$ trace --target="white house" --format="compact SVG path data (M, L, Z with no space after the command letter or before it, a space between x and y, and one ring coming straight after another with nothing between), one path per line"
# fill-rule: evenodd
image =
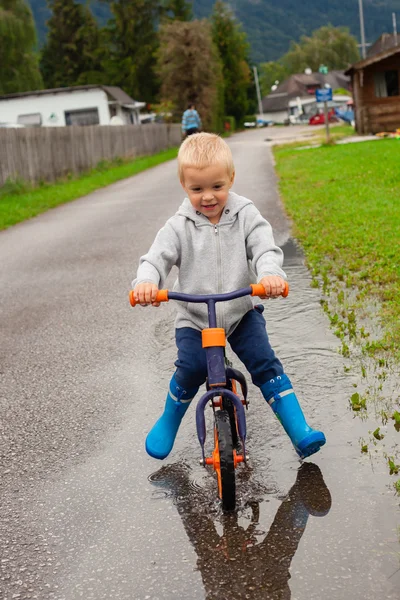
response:
M79 86L10 94L0 97L0 124L15 124L38 127L42 126L51 127L57 126L84 125L140 124L140 109L144 107L145 103L134 100L119 87L96 85L83 85Z

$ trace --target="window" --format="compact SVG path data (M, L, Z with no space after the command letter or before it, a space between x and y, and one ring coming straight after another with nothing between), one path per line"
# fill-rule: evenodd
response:
M99 125L99 114L97 108L89 108L87 109L76 110L70 111L65 111L65 118L67 126L76 126Z
M379 72L374 74L375 96L379 98L388 97L399 96L399 75L398 71L394 70L386 70L388 71Z
M28 127L40 127L42 124L42 117L40 113L35 113L31 114L27 114L19 115L17 118L17 123Z

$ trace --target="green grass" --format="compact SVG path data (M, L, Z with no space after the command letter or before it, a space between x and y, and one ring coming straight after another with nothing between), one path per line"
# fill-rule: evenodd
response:
M94 169L80 176L68 178L53 184L44 184L34 187L24 182L8 182L0 190L0 231L20 222L35 216L61 204L74 200L98 189L109 185L115 182L139 173L163 162L176 158L178 149L172 148L151 156L141 157L128 161L124 161L120 159L110 162L103 161Z
M330 137L331 141L335 142L350 136L355 135L355 130L351 125L347 124L340 124L336 125L330 125L329 129L330 133ZM325 127L316 132L316 138L322 143L326 143L326 131Z
M325 127L317 129L309 125L308 132L310 135L301 140L297 141L278 144L273 145L277 149L297 149L312 146L326 145L326 132ZM334 124L330 126L330 143L334 143L340 140L355 134L354 128L349 125ZM290 127L288 131L290 134Z
M274 149L282 197L288 212L294 222L294 234L303 246L313 275L322 282L327 293L334 291L340 303L350 290L355 291L353 306L347 306L347 333L355 332L356 327L354 314L366 309L372 299L378 303L380 320L383 330L382 338L371 342L364 338L364 348L371 354L389 351L393 356L400 357L400 248L400 142L395 139L324 147L300 151L282 147Z

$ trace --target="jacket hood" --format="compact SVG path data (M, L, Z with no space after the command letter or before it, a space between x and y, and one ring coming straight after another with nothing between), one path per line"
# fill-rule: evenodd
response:
M235 220L237 214L246 206L250 204L253 204L252 201L233 192L229 192L227 203L221 216L220 222L227 223ZM189 199L186 197L175 215L183 216L190 219L198 226L203 226L211 223L208 218L194 209Z

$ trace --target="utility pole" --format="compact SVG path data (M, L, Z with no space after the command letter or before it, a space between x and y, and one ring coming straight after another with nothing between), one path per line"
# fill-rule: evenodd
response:
M253 66L254 76L257 94L259 111L260 115L260 118L263 119L263 111L261 97L259 82L257 68L256 66Z
M364 22L363 5L363 0L359 0L359 8L360 24L361 42L361 46L362 58L365 59L366 57L366 53L365 32Z
M392 15L393 27L394 39L395 45L396 47L398 43L397 34L397 24L396 15L393 11Z

